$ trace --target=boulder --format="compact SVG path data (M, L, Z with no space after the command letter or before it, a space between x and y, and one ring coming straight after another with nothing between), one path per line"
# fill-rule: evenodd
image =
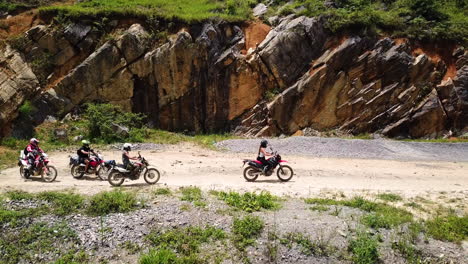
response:
M268 8L265 4L261 3L257 5L253 10L253 14L255 17L259 17L262 16L268 12Z
M129 128L115 123L112 123L112 127L111 128L114 133L119 136L125 138L129 136L129 132L130 132Z

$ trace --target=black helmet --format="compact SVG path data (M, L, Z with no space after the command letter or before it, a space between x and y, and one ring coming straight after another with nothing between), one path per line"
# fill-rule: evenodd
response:
M266 148L268 144L268 141L264 139L264 140L261 141L261 145L260 146L264 148Z

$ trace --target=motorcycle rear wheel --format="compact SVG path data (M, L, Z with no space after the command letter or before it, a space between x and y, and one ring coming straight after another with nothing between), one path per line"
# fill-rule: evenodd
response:
M21 165L19 171L20 171L20 175L22 178L29 179L30 177L30 173L28 173L30 172L26 173L23 165Z
M249 182L254 182L258 177L260 173L261 172L257 169L251 166L248 166L248 167L244 169L243 175L245 179Z
M290 166L286 165L285 165L280 168L278 168L277 172L277 176L281 181L286 182L292 179L294 173L292 168Z
M41 173L42 179L46 182L53 182L56 178L58 173L57 172L56 168L53 166L49 166L48 164L47 168L48 172L46 174L43 169Z
M111 172L108 177L108 181L112 186L116 186L117 187L122 185L125 179L125 176L121 173L118 171L113 171L115 172Z
M81 179L84 175L83 171L84 171L81 166L77 165L73 165L71 168L71 175L76 179Z
M160 173L157 169L153 168L151 168L147 170L144 175L144 179L146 182L147 183L151 185L155 184L159 181L160 177Z

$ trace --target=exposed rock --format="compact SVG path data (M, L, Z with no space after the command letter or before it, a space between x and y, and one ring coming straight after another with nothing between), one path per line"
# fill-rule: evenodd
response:
M112 123L112 127L111 128L114 133L119 136L124 137L128 137L130 132L129 128L115 123Z
M257 5L253 10L253 15L257 17L259 17L267 13L268 9L268 8L265 4L261 3Z
M18 115L18 110L25 100L36 93L39 88L39 83L35 75L20 53L14 50L9 46L7 45L5 49L0 50L0 135L6 135L9 131L9 125Z

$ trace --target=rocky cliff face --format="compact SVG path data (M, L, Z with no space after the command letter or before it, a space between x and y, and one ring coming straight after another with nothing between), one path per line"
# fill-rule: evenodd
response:
M33 100L39 110L34 120L40 124L48 115L61 117L86 102L108 102L121 105L125 110L146 113L152 126L169 130L202 132L227 131L256 136L290 135L309 127L318 130L341 129L355 133L378 132L391 137L437 137L449 130L466 131L468 123L468 52L461 48L451 50L448 58L433 54L402 40L380 39L355 36L337 37L325 31L322 19L299 17L283 18L270 32L268 26L256 23L237 25L221 22L211 22L182 28L163 42L155 42L146 28L139 24L133 24L110 40L103 42L101 34L90 25L73 24L60 28L41 25L32 28L25 35L24 45L17 51L8 46L0 50L0 123L3 135L8 134L19 107L27 99ZM45 53L52 66L50 71L36 66Z

